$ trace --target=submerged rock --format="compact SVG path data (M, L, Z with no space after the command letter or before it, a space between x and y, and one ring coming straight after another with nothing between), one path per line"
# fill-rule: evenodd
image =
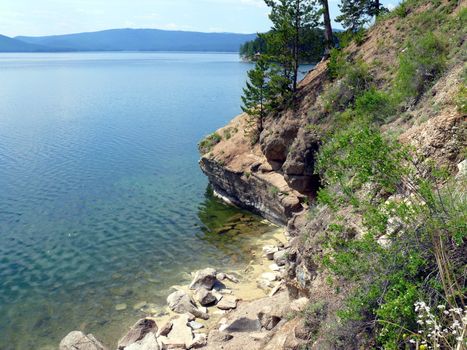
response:
M123 304L118 304L115 306L115 310L118 311L122 311L126 309L127 309L127 304L121 303Z
M66 337L62 339L59 346L59 350L109 350L101 343L91 334L86 335L82 332L78 331L71 331Z
M132 326L130 330L118 343L118 349L121 350L125 349L128 346L143 339L149 333L155 333L158 329L155 320L151 318L143 318L138 321Z
M195 277L190 285L190 289L194 290L199 288L202 287L207 289L210 290L212 289L217 280L217 272L215 269L211 268L205 268L207 269L200 270L195 273Z

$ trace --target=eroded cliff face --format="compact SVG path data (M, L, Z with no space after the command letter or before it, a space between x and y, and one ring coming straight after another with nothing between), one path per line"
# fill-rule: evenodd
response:
M304 209L306 196L291 188L281 173L274 170L261 151L259 145L251 145L249 137L245 135L247 116L243 114L236 118L224 128L219 129L216 133L222 137L222 141L215 145L201 158L200 163L201 168L208 177L214 191L228 201L238 206L252 211L277 224L286 225L288 220L292 217L294 213L300 212Z

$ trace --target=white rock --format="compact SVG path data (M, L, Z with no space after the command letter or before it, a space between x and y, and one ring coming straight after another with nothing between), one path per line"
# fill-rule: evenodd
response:
M167 341L166 345L170 346L170 345L174 346L183 345L187 347L192 342L193 338L193 333L191 328L187 325L189 321L190 317L187 315L182 315L172 321L173 325L171 330L167 337Z
M236 308L238 299L234 296L230 295L226 295L218 302L216 306L220 309L223 310L228 310Z
M126 347L125 346L125 350L160 350L160 347L154 334L155 333L148 333L143 339Z
M195 336L191 343L189 344L187 344L187 349L194 349L203 347L207 345L207 335L202 333L197 333L199 334L195 334Z
M273 271L280 271L280 267L275 263L274 263L270 265L269 264L269 268Z
M266 272L261 274L260 278L270 282L276 281L277 279L277 277L275 273L270 272Z
M274 253L278 252L279 250L277 246L269 245L267 245L263 247L263 251L264 257L265 255L268 260L273 260L274 257Z

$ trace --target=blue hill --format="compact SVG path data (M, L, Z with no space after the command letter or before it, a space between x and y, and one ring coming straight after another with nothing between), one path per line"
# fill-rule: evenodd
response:
M53 36L35 37L19 36L14 39L30 44L37 45L44 47L52 47L56 50L85 51L205 51L228 52L238 52L241 45L255 38L256 34L212 33L207 33L180 31L169 31L153 29L115 29L103 31Z
M64 51L59 49L55 48L54 49L37 44L24 42L20 40L11 38L6 36L0 35L0 52L43 52L60 51Z

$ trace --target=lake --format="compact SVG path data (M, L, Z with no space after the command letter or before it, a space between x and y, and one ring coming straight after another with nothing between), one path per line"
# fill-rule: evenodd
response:
M163 305L172 285L188 280L187 272L209 266L232 269L246 263L249 258L248 241L263 230L220 236L212 232L240 213L222 204L210 194L207 180L199 170L197 144L203 136L222 126L240 111L240 96L250 64L240 62L237 54L194 53L74 53L70 54L0 54L0 350L53 349L69 331L77 329L92 333L109 345L115 346L116 337L145 313L132 307L142 301ZM122 312L114 308L123 302L129 306Z

